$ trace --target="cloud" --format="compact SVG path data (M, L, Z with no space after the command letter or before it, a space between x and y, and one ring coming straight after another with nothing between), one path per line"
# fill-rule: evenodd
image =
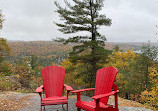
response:
M53 21L53 17L56 17L57 15L54 16L55 7L53 2L48 0L42 1L44 0L35 0L31 1L25 0L6 0L4 4L3 11L2 9L4 16L5 14L6 21L4 22L4 26L2 32L3 36L10 40L51 40L52 36L52 35L56 29L52 26L54 26Z
M53 21L57 22L61 22L58 20L60 19L58 15L55 11L56 10L56 6L54 4L54 0L1 0L0 4L0 8L5 16L6 20L4 23L4 26L2 30L2 36L10 40L51 40L51 38L62 37L68 37L68 35L65 35L58 31L58 27L53 24ZM118 42L137 41L157 41L158 39L155 34L158 30L155 26L158 22L158 2L155 0L105 0L103 9L102 9L101 13L103 13L107 15L107 17L112 19L112 25L109 27L101 27L100 32L106 36L108 41ZM59 0L61 1L58 1L61 6L65 6L63 0Z
M108 31L103 31L103 33L106 32L107 34L107 39L110 41L115 41L124 42L128 41L133 42L137 41L140 42L142 41L145 42L149 40L153 42L153 41L157 41L158 39L155 34L157 30L155 26L157 23L158 25L158 14L156 15L153 14L155 13L149 13L157 10L150 10L153 8L149 8L153 6L151 0L151 3L148 3L148 0L138 0L140 1L132 0L122 0L119 2L117 7L114 6L116 6L115 2L113 5L114 0L110 1L112 2L109 1L106 3L110 2L109 4L111 4L110 6L104 9L105 12L109 18L112 18L112 26L107 29L108 28L104 28ZM148 11L147 8L145 7L147 3L148 4ZM157 8L158 10L158 7Z

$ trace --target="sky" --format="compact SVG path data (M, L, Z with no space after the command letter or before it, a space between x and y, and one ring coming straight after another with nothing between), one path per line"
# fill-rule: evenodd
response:
M57 37L63 37L67 38L73 35L66 35L61 33L63 32L58 31L59 27L57 27L53 22L61 22L58 13L56 12L57 8L54 4L54 0L0 0L0 8L6 20L4 21L3 28L0 32L0 36L9 40L35 41L40 40L44 40L48 41L56 38ZM149 41L154 42L158 42L158 35L155 34L158 33L158 28L155 27L158 25L158 0L104 0L104 6L102 9L101 14L105 14L108 18L112 19L112 26L102 27L99 30L100 33L106 36L108 42L147 42ZM57 0L61 6L65 6L63 0ZM87 34L86 32L78 33L79 34ZM66 0L71 3L72 3L72 0Z

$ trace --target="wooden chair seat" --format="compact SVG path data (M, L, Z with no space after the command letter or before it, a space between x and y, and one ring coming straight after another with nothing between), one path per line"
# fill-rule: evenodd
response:
M92 101L87 102L85 101L78 101L76 104L77 107L82 109L87 110L88 109L92 111L96 109L96 102ZM106 105L101 102L99 102L99 106L102 108L107 108L110 107Z
M42 106L47 105L51 105L64 104L68 104L68 100L67 97L61 97L53 96L55 97L42 98L41 104Z

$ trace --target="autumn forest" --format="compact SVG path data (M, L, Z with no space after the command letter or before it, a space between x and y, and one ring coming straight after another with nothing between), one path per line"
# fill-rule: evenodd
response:
M56 7L56 11L60 16L60 20L65 22L54 21L54 23L58 28L58 30L64 34L70 35L76 33L78 34L68 38L61 37L54 39L51 41L11 41L6 39L2 37L0 39L0 91L13 91L26 93L35 92L35 89L41 85L43 81L42 80L41 69L47 66L57 65L62 67L66 69L65 83L71 86L75 89L81 89L93 87L95 86L96 73L98 69L109 66L112 66L117 68L119 72L118 73L115 82L118 86L119 92L119 97L130 100L140 102L138 103L146 104L154 108L158 108L158 47L157 43L145 42L107 42L105 35L100 33L99 29L104 26L104 28L112 26L112 18L108 18L105 14L99 13L104 5L104 0L73 0L74 3L70 3L65 0L65 4L66 8L56 1L54 3ZM2 11L0 9L0 30L1 30L5 21ZM77 32L88 32L89 35L79 34ZM85 95L89 96L93 94L93 92L85 93Z
M33 92L38 86L42 84L41 72L40 72L42 68L47 66L54 65L60 65L66 69L66 77L65 82L71 85L74 89L90 87L90 83L84 75L84 71L86 74L86 68L84 63L80 62L76 63L72 63L68 58L69 54L68 54L72 49L75 44L71 44L65 45L52 41L35 41L31 42L17 41L8 41L8 48L10 47L9 53L5 57L1 62L0 72L1 70L0 89L2 91L10 91L8 90L23 92ZM116 67L119 71L119 73L115 82L118 84L120 92L119 96L127 99L131 99L143 103L147 103L153 106L157 107L157 78L158 74L157 69L157 56L158 52L157 48L153 46L149 43L142 43L142 47L139 43L127 43L109 43L107 42L106 46L108 47L109 53L108 57L105 63L101 63L103 67L108 66L112 66ZM141 50L142 53L137 53L138 50ZM123 48L125 45L128 49Z

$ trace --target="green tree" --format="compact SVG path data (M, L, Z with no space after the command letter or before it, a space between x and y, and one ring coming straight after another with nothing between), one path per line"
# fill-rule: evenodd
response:
M158 53L158 49L150 44L150 43L147 44L143 46L142 46L141 50L142 54L141 55L141 59L139 59L139 66L143 67L140 69L143 69L142 73L146 74L144 75L145 79L145 83L144 83L147 89L148 88L150 87L149 84L150 86L149 81L149 77L148 79L149 75L149 67L150 67L154 66L152 65L155 64L155 60L157 59Z
M30 64L32 69L35 70L35 68L39 65L38 60L38 59L35 55L31 55L30 60Z
M106 61L107 55L109 51L104 49L102 46L106 45L104 43L106 39L106 37L102 35L98 32L98 29L102 26L110 26L111 24L111 19L107 18L105 14L101 14L99 13L101 10L103 6L103 1L105 0L73 0L74 5L70 4L69 2L65 0L66 7L64 8L60 6L56 1L55 4L58 8L57 11L64 22L65 23L54 23L58 26L62 28L58 29L65 34L68 34L80 32L89 32L90 34L91 35L87 35L81 34L83 35L70 37L68 39L58 38L57 41L61 41L65 43L66 44L70 42L73 43L80 43L73 47L73 51L70 54L69 59L74 63L80 61L82 61L87 68L87 69L86 73L85 71L81 72L84 73L90 83L89 82L90 86L94 86L95 77L97 69L101 68L100 64ZM88 53L84 53L87 52L88 50Z
M40 66L41 68L38 57L34 55L31 55L30 59L29 63L30 61L30 65L33 71L34 69L35 73L36 78L37 77L41 76L41 70Z
M0 38L0 62L2 62L3 58L8 55L11 55L11 50L8 44L6 39L2 38Z
M117 52L118 51L120 51L120 49L118 45L115 45L113 49L114 50Z
M10 75L12 72L12 64L11 64L7 61L2 61L4 62L0 63L0 74L6 76L10 76Z

